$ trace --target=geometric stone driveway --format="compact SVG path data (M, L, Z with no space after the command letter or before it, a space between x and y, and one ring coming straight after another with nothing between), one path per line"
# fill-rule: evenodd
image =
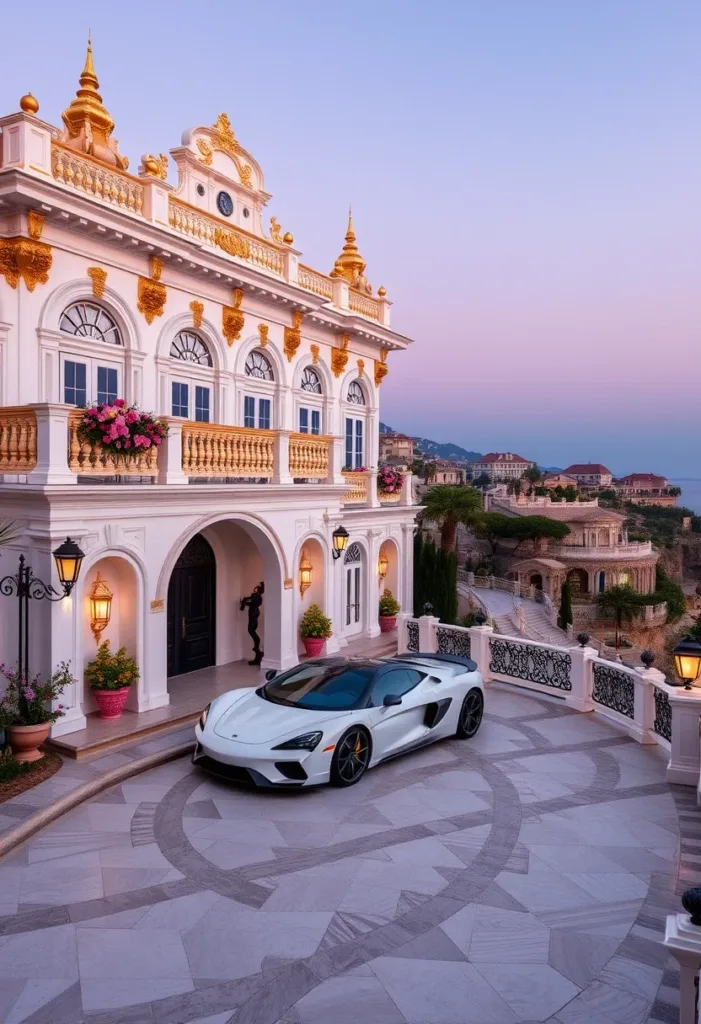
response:
M448 741L374 770L357 787L273 793L238 789L203 775L183 759L151 771L94 799L61 819L0 866L0 1019L6 1024L147 1024L225 1024L512 1024L549 1021L553 1024L603 1024L674 1020L677 976L660 945L666 913L679 907L676 893L695 881L701 846L693 789L667 786L660 750L640 746L593 716L571 712L558 702L491 685L483 727L473 741Z

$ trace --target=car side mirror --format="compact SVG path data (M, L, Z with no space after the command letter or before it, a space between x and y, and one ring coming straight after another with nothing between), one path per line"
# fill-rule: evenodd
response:
M273 669L269 669L265 674L265 678L268 682L272 680L278 675L277 670Z
M399 696L394 694L388 694L384 697L383 704L386 707L401 705L403 699Z

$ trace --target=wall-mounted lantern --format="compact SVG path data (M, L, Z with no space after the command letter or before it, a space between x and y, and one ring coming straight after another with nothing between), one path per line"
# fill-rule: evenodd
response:
M107 584L98 572L90 598L90 626L96 642L99 646L102 633L109 623L111 615L111 607L113 594Z
M692 682L698 679L701 674L701 644L695 641L692 637L686 635L675 648L673 654L676 674L685 682L685 688L690 690Z
M332 553L335 560L337 560L346 549L348 544L349 534L347 530L341 525L334 530L332 535L333 545Z
M305 550L302 550L299 566L299 583L300 595L303 596L307 589L311 586L313 578L313 568Z
M381 550L378 561L378 577L380 586L382 585L387 575L389 564L387 555L383 552Z

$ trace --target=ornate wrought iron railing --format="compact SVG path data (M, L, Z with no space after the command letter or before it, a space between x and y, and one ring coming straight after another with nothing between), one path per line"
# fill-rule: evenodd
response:
M653 691L654 693L654 703L655 715L653 723L653 731L661 737L671 743L672 737L672 710L668 695L663 689L655 686Z
M572 691L571 672L572 660L570 655L564 651L541 645L516 642L499 637L491 637L489 642L490 648L490 671L497 674L518 679L564 691Z
M407 632L407 650L411 652L418 653L419 651L419 623L415 620L408 620L406 624Z
M454 655L469 658L471 655L471 638L469 629L461 627L442 626L440 624L436 629L436 640L438 653Z
M0 473L5 474L25 473L35 469L37 462L37 425L36 414L32 408L21 407L5 407L0 410Z
M635 683L632 674L607 663L593 661L593 683L592 698L593 702L616 712L633 720L635 716Z

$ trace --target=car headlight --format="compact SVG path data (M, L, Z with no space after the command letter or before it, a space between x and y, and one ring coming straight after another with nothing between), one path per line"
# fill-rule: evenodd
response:
M287 741L273 748L276 750L314 750L318 745L322 738L322 731L316 731L310 733L304 734Z
M210 702L203 711L200 717L199 721L199 725L202 730L204 730L208 716L209 711L211 706Z

